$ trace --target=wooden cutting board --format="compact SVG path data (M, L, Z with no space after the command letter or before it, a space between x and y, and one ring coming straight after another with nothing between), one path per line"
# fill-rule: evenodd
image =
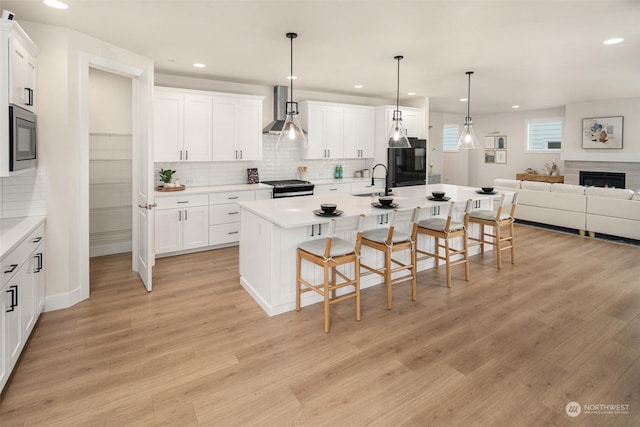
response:
M156 191L165 192L180 191L185 190L186 186L184 185L179 185L181 186L173 187L168 187L160 186L156 187Z

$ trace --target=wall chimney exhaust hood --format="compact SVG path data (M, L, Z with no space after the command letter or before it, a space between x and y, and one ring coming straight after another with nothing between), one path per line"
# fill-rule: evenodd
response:
M274 120L267 125L263 130L263 134L281 134L286 118L286 106L288 95L288 86L274 86L274 106L273 108ZM306 131L304 131L305 135Z

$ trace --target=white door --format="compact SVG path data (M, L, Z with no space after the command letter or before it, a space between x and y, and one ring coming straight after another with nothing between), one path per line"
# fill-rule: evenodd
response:
M133 103L134 107L133 118L133 139L136 143L135 148L134 161L136 165L134 169L134 189L136 196L134 207L137 211L136 219L137 231L133 236L135 240L133 246L135 250L132 255L134 259L132 263L148 291L152 291L152 268L155 261L154 245L153 241L154 235L154 221L153 208L155 207L154 178L152 118L152 109L147 107L152 105L153 71L147 68L139 77L133 80Z

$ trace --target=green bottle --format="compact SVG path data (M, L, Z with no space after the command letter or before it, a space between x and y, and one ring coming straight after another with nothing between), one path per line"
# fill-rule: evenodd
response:
M339 165L336 165L335 169L334 176L336 179L341 177L340 176Z

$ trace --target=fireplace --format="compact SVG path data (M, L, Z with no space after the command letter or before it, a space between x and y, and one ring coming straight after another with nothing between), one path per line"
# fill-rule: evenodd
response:
M625 189L625 173L603 172L583 171L579 171L580 185L587 186L618 188Z

